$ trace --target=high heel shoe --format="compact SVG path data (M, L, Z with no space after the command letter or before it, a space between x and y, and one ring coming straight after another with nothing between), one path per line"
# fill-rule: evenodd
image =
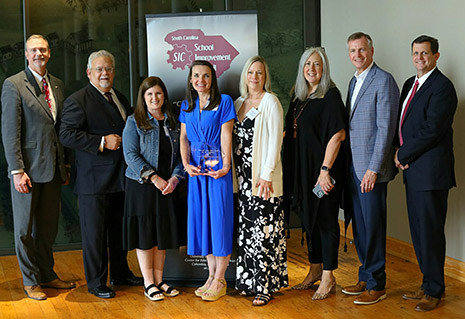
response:
M306 290L311 288L316 282L321 280L321 278L322 274L320 273L316 278L312 280L308 283L306 284L303 282L296 285L291 288L293 290Z
M202 297L203 293L209 288L209 285L208 287L206 282L204 285L198 288L194 291L194 294L198 297ZM210 278L214 278L214 276L213 275L209 275L208 280L207 278L207 283ZM211 286L211 283L210 284Z
M312 296L312 300L322 300L328 298L329 294L335 294L336 292L336 282L335 280L330 284L330 288L328 292L324 293L314 292L316 293ZM321 283L320 284L321 286Z
M223 287L215 293L211 288L207 289L202 296L202 299L206 301L215 301L222 297L222 296L226 295L226 291L227 285L225 280L223 279L213 278L215 279L212 280L217 281L223 285Z

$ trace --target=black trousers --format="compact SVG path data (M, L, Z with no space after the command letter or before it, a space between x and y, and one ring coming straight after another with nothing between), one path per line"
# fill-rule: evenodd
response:
M444 276L445 250L446 243L444 230L447 208L448 190L418 191L412 190L407 183L406 188L407 203L409 222L412 240L417 258L423 277L422 287L426 294L440 299L445 289Z
M333 270L338 268L338 253L340 237L340 230L338 221L339 205L337 201L331 200L331 198L325 196L320 201L319 207L317 212L316 221L310 236L307 230L306 235L308 250L308 254L309 262L313 264L323 264L323 270ZM337 196L338 194L334 193L329 195ZM339 191L336 187L333 191ZM315 196L313 193L309 196Z
M110 261L110 279L122 279L132 274L128 266L127 259L127 251L123 250L122 239L122 222L124 207L124 192L97 195L78 195L82 242L84 267L87 284L89 289L95 288L102 285L106 285L108 273L108 261Z

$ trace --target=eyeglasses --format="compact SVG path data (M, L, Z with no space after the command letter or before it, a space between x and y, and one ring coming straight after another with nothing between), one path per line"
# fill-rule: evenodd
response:
M105 70L108 73L112 73L114 72L114 68L112 67L108 67L102 68L104 67L95 67L97 68L93 68L97 73L101 73Z

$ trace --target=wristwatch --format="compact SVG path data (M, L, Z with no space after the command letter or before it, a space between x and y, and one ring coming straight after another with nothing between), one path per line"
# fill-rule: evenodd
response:
M328 171L329 173L330 169L330 168L326 166L322 165L324 166L321 166L321 170L326 171Z

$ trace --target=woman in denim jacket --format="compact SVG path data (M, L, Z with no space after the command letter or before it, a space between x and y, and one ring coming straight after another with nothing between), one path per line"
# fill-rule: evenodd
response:
M137 104L133 114L128 118L123 134L123 149L126 162L128 166L126 170L125 209L123 223L123 237L125 249L129 250L136 249L138 260L144 280L144 293L146 297L153 301L162 299L166 296L173 297L179 294L179 291L163 282L163 270L165 258L165 250L178 248L182 244L179 239L178 226L173 193L180 179L185 178L179 150L179 137L180 131L179 124L171 110L165 85L159 77L148 77L141 83L138 94Z

